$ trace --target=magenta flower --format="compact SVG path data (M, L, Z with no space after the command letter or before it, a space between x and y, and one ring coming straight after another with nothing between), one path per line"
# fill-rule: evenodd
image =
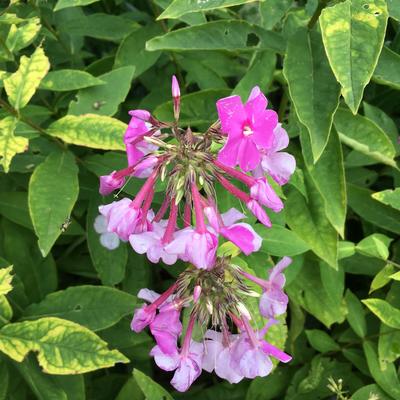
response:
M180 321L180 313L177 309L173 309L165 311L161 308L159 314L154 318L150 324L150 330L162 352L171 355L175 353L176 348L177 344L177 340L180 335L182 331L182 324Z
M242 250L244 254L248 255L260 249L262 241L262 239L249 224L243 223L237 223L237 221L245 218L245 215L232 207L228 212L219 215L215 207L210 206L203 209L211 226L215 231L233 243Z
M120 188L124 185L125 181L125 176L118 175L117 171L113 171L110 175L100 176L100 186L99 191L101 195L105 196L110 194L115 190Z
M241 336L227 333L224 341L223 333L212 330L208 330L203 337L205 338L204 345L204 354L202 368L208 372L214 371L220 378L225 379L232 384L237 383L243 379L242 375L238 374L236 370L231 366L233 353L232 351L235 341Z
M263 205L271 209L275 212L280 212L284 207L282 201L265 178L261 177L262 178L257 178L253 184L250 188L250 194L253 199L258 201L258 203Z
M295 170L296 166L295 158L291 155L285 152L280 151L288 146L289 140L288 134L283 127L279 123L274 131L274 139L272 145L269 149L261 149L261 161L254 172L256 176L262 176L264 171L270 175L279 185L283 185L287 183L290 177Z
M271 110L266 110L267 102L266 98L256 85L252 91L246 104L243 105L239 96L231 96L217 101L217 108L222 130L229 136L225 145L218 155L218 160L228 166L234 167L238 164L243 171L248 171L253 169L259 164L261 156L259 149L266 149L270 148L273 142L273 132L278 122L277 114Z

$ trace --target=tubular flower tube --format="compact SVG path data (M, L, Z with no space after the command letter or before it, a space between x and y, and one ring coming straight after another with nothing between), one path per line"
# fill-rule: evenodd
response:
M135 310L131 325L133 331L138 332L148 328L155 340L155 345L150 353L159 367L167 371L174 371L171 383L176 390L185 392L203 371L214 372L221 378L233 383L249 378L268 375L272 369L271 357L287 363L291 357L268 342L265 337L269 327L277 322L276 318L286 312L288 299L284 291L285 278L283 272L292 260L286 256L272 268L267 280L260 279L243 263L236 265L232 257L242 252L245 257L260 250L263 242L253 218L245 219L252 214L258 222L268 227L272 225L267 212L280 212L285 206L275 190L286 183L295 169L295 159L289 154L281 151L288 145L287 133L278 122L276 112L266 109L267 99L257 86L252 91L245 105L237 95L217 100L216 108L220 119L203 132L182 128L179 120L181 104L180 85L174 75L171 88L173 103L174 121L170 123L158 120L145 110L131 110L129 123L123 139L127 155L127 167L100 177L100 192L104 197L117 190L116 200L99 208L100 216L96 219L95 228L103 245L111 250L116 248L120 241L128 242L135 253L146 255L150 262L172 265L179 260L187 263L173 284L161 295L148 289L139 290L138 297L147 302ZM222 190L242 205L243 213L234 208L223 209L217 195ZM131 197L125 194L125 188L131 180L141 188ZM260 318L251 313L254 309L248 303L258 297ZM262 318L266 319L264 328L256 331L251 323ZM217 248L222 241L230 242L237 247L224 246L222 258ZM190 318L186 328L182 322L181 314L183 309ZM199 338L199 332L204 332L203 338Z

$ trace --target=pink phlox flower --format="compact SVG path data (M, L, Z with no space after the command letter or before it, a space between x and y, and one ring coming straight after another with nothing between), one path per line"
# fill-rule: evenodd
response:
M202 365L203 369L210 373L214 370L219 377L228 381L232 384L237 383L243 379L242 375L238 374L236 370L231 366L232 360L232 351L235 342L241 335L228 334L228 343L224 343L222 332L217 332L213 330L209 330L205 333L204 350L204 355Z
M119 247L120 241L118 236L116 233L107 231L107 222L106 218L102 215L98 215L94 222L94 229L100 236L100 241L101 245L109 250L113 250Z
M169 243L164 243L162 240L167 226L168 220L162 220L159 222L152 222L152 229L144 232L130 235L129 240L132 247L138 254L144 254L146 253L149 260L154 263L158 263L161 259L166 265L173 265L177 261L178 255L169 253L165 250Z
M256 200L252 199L245 203L247 207L258 220L264 225L268 227L272 226L270 219L265 211L262 207Z
M175 370L175 373L171 381L172 386L178 391L183 392L187 390L196 379L200 376L202 369L202 361L204 352L204 348L203 344L191 340L190 344L186 352L183 351L179 352L177 348L172 354L167 354L163 352L159 346L155 346L151 351L150 355L152 355L157 365L162 369L167 371L171 371Z
M253 169L259 164L261 156L259 149L267 149L271 147L273 140L273 133L278 121L277 115L274 111L265 109L268 103L266 98L257 86L252 90L248 100L244 106L239 96L232 96L221 99L217 101L217 108L222 131L228 135L227 141L225 145L218 154L218 160L227 165L233 167L239 164L242 171L248 171Z
M262 243L262 239L249 224L239 222L236 222L247 217L234 208L232 208L225 213L218 215L218 212L215 207L209 206L204 209L204 212L212 228L217 232L240 248L244 254L248 255L251 253L259 250Z
M261 161L254 172L255 176L262 176L265 171L268 174L280 185L286 184L296 168L296 162L294 157L288 153L280 151L287 147L289 143L289 138L287 133L283 127L279 123L274 131L274 139L271 148L261 150Z
M259 305L260 313L267 318L272 318L275 316L280 315L286 312L288 301L288 296L284 293L283 288L285 284L285 278L283 271L293 260L289 257L284 257L269 271L269 279L265 283L263 287L263 293L261 296Z
M100 176L100 186L99 191L102 196L105 196L110 194L115 190L120 188L124 185L125 181L125 176L120 177L117 175L117 171L114 171L108 175Z
M151 152L157 150L158 147L145 141L146 140L140 139L151 130L152 126L150 122L149 122L151 115L147 110L131 110L129 113L131 118L124 136L124 141L126 148L127 156L129 165L135 165L142 157Z
M261 178L256 178L254 184L250 188L250 194L253 199L258 201L258 203L267 207L271 209L275 212L278 212L282 210L284 206L282 201L279 197L275 192L265 177L259 177Z
M208 229L204 232L199 232L195 229L191 227L187 227L176 232L173 239L165 248L165 250L168 254L175 255L185 262L190 262L198 268L201 269L211 269L214 265L218 243L218 238L215 233Z

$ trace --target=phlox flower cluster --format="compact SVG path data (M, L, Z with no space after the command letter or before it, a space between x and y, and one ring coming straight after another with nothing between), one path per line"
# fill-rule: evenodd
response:
M285 279L283 271L292 261L286 256L270 270L268 280L263 280L238 265L229 257L217 257L217 250L221 241L230 241L246 255L259 250L263 240L246 220L246 215L235 208L220 210L217 204L216 189L218 185L240 201L245 209L261 224L271 228L270 212L279 213L284 206L273 185L284 185L296 168L293 156L283 151L289 140L274 111L267 109L267 99L257 86L252 90L245 105L237 95L217 100L219 120L202 133L179 127L180 90L177 80L173 76L172 87L174 122L159 121L146 110L130 110L131 119L124 136L128 167L100 178L100 193L107 196L116 190L121 191L131 177L144 179L144 183L133 199L127 197L99 207L100 215L96 220L95 228L103 245L111 249L116 247L120 241L129 242L135 252L146 255L151 262L171 265L181 260L189 264L175 283L160 295L148 289L142 289L137 296L147 302L135 311L131 327L136 332L149 328L157 344L150 353L159 367L167 371L175 371L171 383L179 391L186 391L203 370L214 373L234 384L245 378L269 375L273 365L270 357L286 363L292 358L265 340L266 332L286 310L288 300L283 290ZM259 312L266 320L265 326L255 330L246 303L253 297L259 298ZM184 333L180 314L187 314L189 322ZM164 194L163 201L156 206L155 195L161 189Z

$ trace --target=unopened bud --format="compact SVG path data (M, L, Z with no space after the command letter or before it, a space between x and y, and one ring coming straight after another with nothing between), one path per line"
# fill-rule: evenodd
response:
M202 289L200 285L196 285L194 288L193 295L193 299L194 303L197 303L200 297Z
M179 84L177 79L174 74L172 77L172 93L173 101L174 113L174 117L176 121L179 119L180 109L180 91Z

